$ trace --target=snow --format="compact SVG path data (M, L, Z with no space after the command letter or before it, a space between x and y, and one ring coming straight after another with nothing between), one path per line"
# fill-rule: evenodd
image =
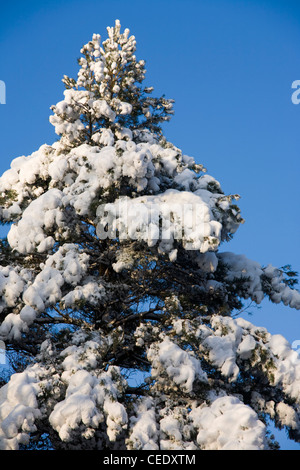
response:
M177 416L168 415L164 417L160 420L160 430L162 437L160 444L162 450L172 450L179 449L190 450L197 449L195 445L190 443L186 443L182 435L180 421Z
M69 441L72 437L72 430L76 429L81 422L88 428L92 428L96 429L100 423L104 420L104 416L102 414L97 408L96 404L97 398L97 394L95 387L97 388L98 380L86 371L79 370L75 374L71 376L66 393L66 398L55 406L53 411L49 418L50 422L54 429L58 431L60 436L63 441Z
M221 241L222 224L215 220L212 212L215 202L214 197L208 197L207 192L203 194L200 189L197 194L171 189L157 196L145 196L137 197L133 201L126 197L118 199L113 203L99 206L97 212L98 221L97 230L99 238L116 238L117 230L121 239L144 240L150 247L158 244L158 248L161 252L170 253L172 261L176 260L176 251L174 251L174 243L178 240L182 242L185 249L198 251L202 253L209 251L216 250ZM108 230L104 229L108 223Z
M205 272L213 272L217 269L218 263L218 258L214 252L207 251L209 252L202 253L198 253L197 252L196 261L200 269Z
M185 210L185 229L189 229L191 241L185 240L192 250L199 243L195 238L200 236L202 240L202 250L206 251L214 247L212 240L216 239L215 244L220 244L221 228L226 231L237 230L229 216L224 217L224 213L218 211L218 202L222 194L212 193L206 189L201 177L197 179L197 175L185 166L193 166L193 161L172 148L163 148L157 144L142 142L137 144L131 140L114 140L112 132L108 129L100 131L93 136L96 142L105 146L101 148L84 144L72 149L68 155L63 154L55 155L55 144L50 151L47 146L43 146L31 156L22 158L0 181L0 191L15 190L17 199L10 208L5 208L2 214L9 220L20 213L20 205L26 200L28 205L18 223L12 226L9 236L9 240L13 247L23 253L31 252L37 246L39 252L48 251L54 244L52 235L45 236L44 230L60 229L67 237L68 229L64 220L64 207L71 205L79 215L86 215L98 192L119 184L120 179L129 178L130 185L138 192L149 189L150 193L157 192L164 178L179 175L181 188L187 190L169 189L160 195L152 203L166 205L165 210L170 212L172 206L177 207L178 217L183 218L182 210ZM39 174L51 179L49 191L36 194L28 187L24 188L21 178L23 170L29 170L33 164L37 171L30 171L30 177L33 184ZM198 213L200 235L193 233L193 206ZM126 139L131 136L124 128L121 135ZM38 219L32 215L39 212L43 215ZM14 184L8 184L10 173ZM194 193L189 191L191 184L195 189ZM150 201L149 196L144 202Z
M228 272L225 277L226 280L232 281L236 279L240 279L247 278L243 284L243 289L247 289L247 295L243 297L245 298L249 297L258 304L264 299L264 288L263 284L265 278L269 282L271 290L269 296L272 301L276 303L282 302L287 305L298 310L300 309L300 292L291 288L283 282L283 273L278 269L269 264L265 269L258 262L250 260L244 255L238 255L228 252L222 252L217 255L219 260L227 266Z
M49 418L51 425L59 434L61 439L67 442L71 440L73 436L80 428L81 424L85 424L85 430L84 435L91 439L95 431L104 420L107 426L107 435L111 441L115 441L126 425L128 419L126 411L123 405L117 401L119 394L118 387L116 381L121 380L119 369L115 367L109 367L107 371L102 373L98 376L93 373L85 369L87 367L96 369L97 352L100 345L96 342L91 341L87 341L83 347L70 346L63 351L62 356L65 356L63 363L65 371L62 375L63 380L67 383L65 398L56 404Z
M260 264L254 261L248 259L243 255L237 255L227 252L218 254L219 259L226 265L229 266L229 271L226 277L229 280L233 280L236 278L250 278L246 283L248 289L251 293L251 297L258 303L262 301L264 296L261 283L261 277L263 272L262 268Z
M283 336L279 335L272 335L264 328L259 328L247 321L241 318L235 319L214 315L211 320L212 329L203 324L199 326L197 336L202 339L200 348L213 364L220 369L221 373L231 381L235 382L238 378L240 370L239 365L241 360L250 362L254 367L257 362L260 363L260 355L268 356L272 364L272 368L268 367L269 362L265 360L262 364L264 371L269 377L274 386L281 388L283 392L298 402L300 394L300 359L298 354Z
M275 338L271 335L268 345L274 356L274 361L276 365L272 377L275 385L282 387L285 393L298 402L300 394L300 358L298 352L291 348L285 338L280 335L275 335Z
M27 324L20 315L14 313L10 313L6 315L6 316L0 327L0 335L1 339L5 340L9 340L11 339L16 340L20 340L23 332L29 332ZM32 318L31 316L30 322Z
M47 236L45 230L49 229L56 225L59 227L63 227L62 214L60 208L62 204L62 193L57 189L51 189L45 193L31 203L24 211L21 220L16 224L12 226L8 234L7 238L10 245L21 253L29 253L36 249L36 247L39 252L46 251L54 246L55 241L52 236ZM39 213L39 217L35 216Z
M103 116L107 118L111 121L115 120L116 115L105 100L97 100L92 102L92 104L96 119L97 118L101 118L99 117Z
M21 321L28 325L31 325L34 321L36 318L36 312L31 306L27 305L25 307L24 306L20 312L20 317Z
M101 423L105 421L110 441L114 441L127 425L128 418L124 406L118 402L121 387L124 382L117 367L109 367L107 371L103 371L98 375L88 371L87 368L95 368L97 361L97 353L101 347L101 343L92 340L86 341L82 347L75 345L80 339L80 332L74 338L74 345L66 348L62 353L64 371L61 376L62 384L67 385L64 399L58 401L49 417L49 422L58 433L63 441L68 442L79 432L83 432L83 437L90 440ZM8 384L0 389L0 449L17 449L20 443L28 443L28 433L36 431L35 422L41 415L38 405L38 397L42 395L42 391L45 387L53 390L53 386L44 380L44 371L37 365L28 368L25 372L13 375ZM49 345L45 343L41 346L45 355L49 354ZM53 376L57 386L58 369Z
M202 369L200 361L195 358L192 354L185 351L175 344L167 338L160 343L152 345L148 351L147 356L152 365L152 376L158 378L164 373L170 378L186 392L192 392L194 381L199 380L206 383L207 379L206 373Z
M252 353L256 346L256 342L252 335L245 335L242 340L238 347L237 352L240 358L244 360L248 359L251 357Z
M65 283L76 286L81 280L85 276L88 265L89 257L86 253L81 252L77 246L73 244L65 244L60 247L57 252L49 256L45 264L41 266L41 270L32 281L25 270L21 271L24 277L22 278L11 269L10 275L2 280L4 288L8 295L3 295L4 304L2 308L6 305L10 305L11 297L14 301L17 299L24 304L19 313L11 313L6 316L0 326L0 337L5 340L11 338L20 339L22 332L27 332L29 327L42 311L55 304L62 298L62 288ZM70 292L66 302L70 305L80 299L86 297L90 297L92 302L100 298L106 294L103 286L94 284L87 281L81 288Z
M190 408L186 408L181 406L177 406L169 400L166 400L165 405L160 411L160 448L163 450L196 450L200 448L195 441L196 430L192 423L190 412Z
M197 438L197 442L200 446L202 450L261 450L265 448L265 425L259 420L257 414L248 406L243 404L238 398L230 396L224 396L213 400L210 406L200 406L192 410L191 415L198 431Z
M278 424L295 430L299 428L300 356L281 335L273 335L245 320L227 315L229 303L248 298L259 304L265 296L300 310L300 293L288 286L282 271L270 265L264 267L242 255L220 251L221 244L233 235L243 220L235 203L238 195L224 195L219 182L205 172L204 168L152 129L156 119L162 123L172 112L172 100L144 98L153 89L140 87L145 73L145 62L135 60L136 40L127 30L121 33L118 19L114 28L108 28L108 39L102 43L98 33L82 49L77 80L63 77L67 89L62 100L52 107L51 121L60 140L50 145L43 145L31 155L17 157L0 179L0 221L12 224L8 234L11 264L0 266L0 339L13 347L19 341L21 350L29 339L36 347L39 326L52 318L55 323L41 339L40 350L23 372L13 374L7 384L0 388L0 449L18 449L21 444L27 444L41 422L59 435L62 448L125 448L140 450L252 450L268 448L266 428L259 417L266 414ZM156 263L162 269L180 268L183 252L193 259L195 268L186 294L171 293L168 286L158 295L134 278L146 245L149 266ZM127 381L127 367L119 368L124 351L135 364L146 363L148 376L139 391ZM144 299L150 304L159 296L157 321L141 314L139 326L135 320ZM127 102L131 96L143 96L137 104ZM124 292L130 292L126 305L119 301ZM257 380L255 389L247 386L249 377ZM159 120L155 112L163 108L167 113ZM189 305L189 293L197 293L196 301ZM55 328L64 319L66 329ZM248 404L243 402L244 384ZM135 124L136 111L141 122ZM120 67L126 67L126 73L120 73ZM138 305L132 303L141 294ZM104 264L109 269L101 275ZM105 244L107 237L114 240Z
M60 272L63 277L64 281L71 285L76 286L81 280L85 274L88 268L89 262L89 255L80 249L76 244L66 243L61 246L53 255L49 256L45 264L45 271L48 268L52 268Z
M298 429L299 425L299 418L295 410L290 406L285 403L281 402L276 405L276 412L280 421L282 426L287 426L291 428L292 429Z
M131 428L128 440L128 445L131 450L158 450L159 448L157 443L158 439L158 426L157 426L153 400L148 397L138 399L134 406L134 415L130 419L130 428Z
M114 136L111 130L109 129L101 129L100 131L96 133L92 136L92 140L97 144L102 144L105 146L113 146L114 142Z
M0 311L1 313L6 306L10 307L14 306L19 297L23 291L25 283L31 278L31 273L25 269L12 268L12 266L0 266L0 293L1 297L0 304Z
M74 308L79 301L84 301L84 300L89 302L89 304L96 305L98 304L99 300L105 298L105 287L101 284L92 281L88 281L87 283L82 286L76 286L75 289L69 292L60 300L65 306L67 308L73 307Z
M54 406L49 418L51 425L59 434L63 442L72 442L78 433L87 439L92 439L105 422L109 440L114 443L122 433L128 430L127 448L148 450L163 449L252 450L266 448L265 427L254 410L234 396L210 394L202 404L198 404L195 396L191 395L191 408L172 407L168 401L160 412L160 418L156 417L154 399L143 397L136 400L131 416L119 399L125 383L118 368L110 367L105 371L101 370L101 355L114 340L95 331L89 340L80 329L74 336L72 344L61 352L62 363L61 380L65 390L64 395ZM161 393L169 388L175 391L177 386L186 394L192 394L196 382L207 383L207 376L201 366L201 358L206 358L233 382L238 379L238 368L242 361L258 361L252 351L270 352L274 365L271 372L277 385L293 399L299 401L300 391L300 361L285 339L279 335L271 335L263 328L258 328L242 318L235 319L216 315L211 318L210 326L203 324L199 316L196 331L189 319L177 319L174 323L174 330L170 329L168 335L162 335L159 329L141 324L137 336L139 346L146 344L148 334L158 334L158 340L148 346L147 357L152 366L151 376L156 380L155 389ZM0 390L0 414L1 418L0 437L1 448L17 448L20 442L27 442L29 433L35 429L35 421L39 417L38 402L40 391L44 386L43 372L38 365L27 368L25 372L13 375L9 383ZM296 429L299 423L295 408L285 403L265 403L263 397L254 391L252 402L255 408L268 412L285 426ZM199 338L199 354L180 348L175 341L174 332L178 341L193 334ZM54 357L50 346L44 343L41 350L49 357ZM191 438L196 433L196 442Z
M24 444L28 443L28 433L35 431L36 429L34 422L40 416L40 412L37 407L37 396L39 390L34 369L27 371L12 376L8 384L0 389L0 450L17 450L20 443Z
M63 279L60 273L56 270L49 267L46 267L42 272L38 274L33 284L26 289L23 295L23 299L26 304L34 308L38 311L44 311L46 306L45 301L50 304L55 304L59 300L61 296L61 292L60 288L63 284Z

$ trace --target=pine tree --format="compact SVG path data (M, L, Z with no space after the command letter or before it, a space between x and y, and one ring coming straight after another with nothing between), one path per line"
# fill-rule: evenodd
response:
M172 449L270 449L276 446L267 429L270 419L279 428L286 427L292 439L299 441L300 363L297 353L281 335L273 335L237 315L249 300L258 306L264 297L300 310L300 294L294 287L296 275L289 266L278 269L270 265L264 267L242 255L221 251L220 244L230 240L243 220L236 202L238 195L225 195L218 181L206 174L205 168L172 144L163 135L162 126L173 114L173 101L164 97L152 98L153 88L144 86L145 62L135 59L136 41L127 28L123 33L117 20L104 42L97 33L82 49L77 80L64 76L64 99L52 107L51 121L59 138L53 145L44 145L31 155L14 159L9 170L0 178L0 214L2 223L12 224L6 238L0 243L0 340L4 341L12 372L0 390L0 449L7 449Z

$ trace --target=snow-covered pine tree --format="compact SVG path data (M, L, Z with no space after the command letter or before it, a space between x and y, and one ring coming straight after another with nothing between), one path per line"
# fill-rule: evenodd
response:
M219 250L220 244L229 240L243 221L235 201L238 195L225 195L216 179L205 174L205 169L164 138L161 126L172 114L172 100L152 97L152 88L144 87L145 63L135 58L136 42L127 29L123 33L117 20L103 43L97 33L82 49L77 80L64 76L64 99L54 106L50 119L60 139L52 145L44 145L30 156L16 158L0 180L1 222L11 224L7 239L1 241L0 292L0 339L4 341L13 373L0 390L0 448L103 449L268 449L275 445L268 433L268 421L273 421L278 428L286 427L292 439L299 440L300 362L297 354L281 335L273 335L236 315L248 298L258 305L266 295L273 302L300 309L300 294L293 288L294 274L290 270L261 265L242 256Z

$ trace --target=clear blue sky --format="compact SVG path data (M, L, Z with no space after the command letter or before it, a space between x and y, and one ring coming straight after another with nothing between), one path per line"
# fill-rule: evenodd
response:
M51 144L57 138L49 122L50 106L61 100L64 88L61 80L64 74L76 76L80 48L97 32L106 39L106 26L113 26L116 18L120 19L122 28L128 27L137 40L137 58L146 60L147 72L146 83L155 87L155 94L175 99L175 117L164 127L167 138L206 167L209 173L219 180L225 193L239 193L242 198L239 203L246 221L229 244L223 245L222 249L244 254L264 265L269 263L279 267L290 263L296 271L300 271L299 240L299 186L300 106L292 103L292 82L300 79L300 2L285 0L165 0L153 1L87 0L19 1L1 3L0 32L0 79L6 83L6 105L0 105L0 174L8 168L12 159L18 156L30 154L44 143ZM260 310L253 309L253 316L247 319L260 326L266 326L271 333L281 333L291 342L300 338L300 312L264 301Z

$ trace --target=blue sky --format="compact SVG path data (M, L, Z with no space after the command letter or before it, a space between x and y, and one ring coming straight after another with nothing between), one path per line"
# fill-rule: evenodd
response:
M111 0L17 1L1 4L0 31L0 79L6 83L6 105L0 105L0 174L8 168L12 159L18 156L30 154L44 143L51 144L57 137L49 121L50 106L61 100L64 88L61 80L64 74L75 77L80 48L97 32L106 39L106 26L112 26L118 17L123 28L128 27L137 40L137 58L146 60L146 84L154 86L154 94L175 99L175 116L164 128L167 138L206 167L209 173L219 181L225 193L241 194L239 204L246 222L238 231L230 243L222 246L222 250L242 253L264 265L269 263L279 267L289 263L296 271L300 271L299 240L299 190L300 106L292 103L292 81L300 79L300 1L278 0L163 0L148 2ZM261 309L253 309L249 320L258 325L267 327L271 333L281 333L291 342L300 339L300 312L264 301Z

